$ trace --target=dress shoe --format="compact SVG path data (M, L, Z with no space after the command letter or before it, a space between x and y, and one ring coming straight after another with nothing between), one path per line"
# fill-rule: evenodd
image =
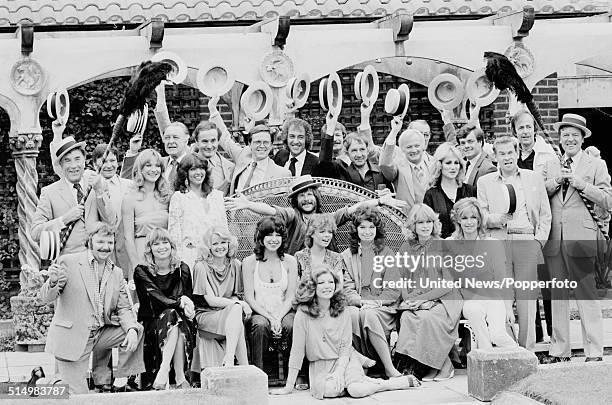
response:
M104 384L102 385L96 385L95 387L95 391L101 393L106 393L113 392L113 386L110 384Z
M552 364L564 362L569 362L571 361L571 357L564 357L552 356L548 355L550 356L543 357L540 362L542 364Z
M585 362L598 362L603 361L603 358L601 357L587 357L585 360Z

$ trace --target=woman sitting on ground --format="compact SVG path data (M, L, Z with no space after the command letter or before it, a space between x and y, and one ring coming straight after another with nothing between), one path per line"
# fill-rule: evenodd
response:
M258 222L255 234L254 254L245 258L242 266L245 297L253 312L250 322L250 347L252 364L263 370L263 353L270 349L278 350L287 354L290 341L295 313L292 309L292 300L295 294L297 283L297 263L294 257L285 253L287 238L286 227L281 218L277 216L264 217Z
M332 214L313 214L308 222L304 242L307 247L294 254L298 264L298 274L301 278L310 273L312 268L321 265L328 265L336 272L342 281L345 266L340 254L328 249L329 245L334 238L337 229L336 222Z
M241 263L234 256L238 247L237 239L224 227L212 227L204 234L201 244L202 248L201 259L197 261L193 271L194 287L194 301L196 308L196 318L198 329L198 337L196 343L196 355L192 364L192 371L198 372L207 367L234 366L236 358L239 365L248 365L248 359L243 320L250 318L252 311L248 304L237 297L242 294L242 280Z
M464 281L471 278L482 281L502 281L506 276L505 250L502 242L486 236L482 207L476 198L469 197L457 202L454 206L452 213L452 218L455 224L455 233L446 240L451 240L448 247L457 254L469 254L473 257L482 257L485 261L485 268L467 268L455 277ZM491 350L493 345L504 348L518 347L518 345L506 331L506 322L514 325L514 314L512 304L512 291L508 291L508 299L504 300L504 291L492 288L484 288L470 287L463 281L461 292L464 300L463 307L463 316L467 319L476 338L478 349Z
M138 320L143 322L144 330L144 357L146 372L142 377L142 386L148 387L152 384L153 389L167 389L171 364L174 368L176 385L181 388L189 388L190 384L186 379L184 371L188 370L192 353L194 330L191 321L195 315L194 305L192 301L192 282L189 267L178 259L176 252L176 246L165 229L155 228L147 236L144 251L144 263L137 266L134 273L134 279L139 302Z
M419 381L412 376L401 376L386 380L367 377L352 346L351 327L351 318L345 310L345 299L337 273L327 266L315 266L310 274L305 274L300 283L294 302L297 308L294 325L293 339L289 364L289 371L285 388L273 391L272 394L282 395L291 393L305 356L310 363L309 367L310 389L312 396L318 399L338 397L346 390L350 396L358 398L365 397L380 391L407 389L420 386Z
M415 204L410 212L406 226L408 240L400 250L400 254L406 253L414 257L422 256L426 262L416 267L402 269L403 276L413 281L414 288L406 283L406 288L402 289L402 302L397 310L401 312L399 331L396 352L405 355L431 369L421 380L426 381L442 381L454 377L454 370L449 355L457 337L462 305L461 295L454 289L427 285L428 281L446 280L452 282L452 275L434 259L439 256L444 259L444 255L439 238L441 226L438 216L430 207L424 204Z

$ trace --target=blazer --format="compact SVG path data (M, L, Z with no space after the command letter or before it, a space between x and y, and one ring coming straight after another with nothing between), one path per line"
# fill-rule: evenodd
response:
M473 187L477 187L478 182L479 178L485 175L496 171L497 169L496 167L486 155L487 154L483 151L475 164L475 166L467 180L467 184L471 185Z
M57 300L55 304L55 312L48 331L46 342L45 351L61 359L72 361L78 360L84 352L89 336L90 321L94 314L93 292L88 286L92 284L87 281L89 277L95 277L90 268L88 261L88 250L74 254L70 254L60 257L58 264L66 266L67 282L62 292L57 285L51 288L48 280L43 284L39 292L39 297L46 303L51 303ZM103 318L106 326L120 326L126 333L130 329L135 329L140 337L143 331L143 327L137 323L136 318L132 311L122 270L115 265L110 276L102 287L104 294L102 298L104 303Z
M318 163L319 159L318 156L311 152L307 151L304 162L301 173L296 173L296 177L303 175L311 174L314 168ZM283 148L277 152L273 159L275 163L279 166L283 167L291 157L289 150Z
M223 131L219 143L222 148L229 154L235 165L230 185L229 193L230 195L234 194L238 178L249 166L252 161L252 156L251 149L247 146L242 146L235 142L228 131ZM276 164L271 158L267 166L266 180L270 180L278 178L291 177L291 174L289 170Z
M547 161L544 167L545 184L550 200L552 215L552 224L549 241L545 247L544 253L548 256L553 256L558 254L562 242L569 256L580 257L595 257L597 253L596 243L592 242L602 238L598 226L587 209L578 191L570 185L567 190L565 198L563 198L562 187L555 180L561 173L561 165L558 159ZM608 212L612 207L612 194L611 181L606 162L582 152L574 173L587 183L583 193L586 198L595 204L595 210L603 217L609 216Z
M518 169L518 175L522 183L525 197L528 216L531 223L534 229L534 238L539 241L542 247L546 243L550 231L551 223L551 211L543 179L541 175L534 171L522 169ZM483 176L478 180L477 191L477 197L483 208L486 214L491 213L502 213L507 212L507 207L504 207L500 204L501 200L499 197L502 183L500 171L497 171ZM507 232L506 228L494 228L495 224L487 220L487 226L491 228L491 236L496 239L507 240Z
M42 188L39 200L32 221L31 231L34 241L38 243L43 230L59 232L66 226L60 218L78 204L73 197L73 193L66 181L62 179ZM108 191L98 198L92 190L85 203L84 219L78 220L61 254L67 254L85 250L85 243L88 237L88 229L97 222L105 222L113 227L117 226L119 214L115 213Z

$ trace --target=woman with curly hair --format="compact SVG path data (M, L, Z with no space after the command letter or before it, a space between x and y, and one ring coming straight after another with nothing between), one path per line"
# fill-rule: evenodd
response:
M347 391L350 396L359 398L368 396L377 392L417 387L421 384L412 376L401 376L387 380L370 378L365 375L357 354L352 347L351 324L351 317L345 309L346 302L338 276L330 267L323 265L314 267L311 273L307 274L302 278L295 297L294 304L297 308L294 324L293 340L289 362L289 371L285 388L270 392L277 395L288 394L292 392L298 372L301 368L304 357L309 361L310 390L313 397L318 399L338 397Z
M376 264L379 258L396 255L386 244L386 240L383 220L378 210L370 208L356 210L352 218L350 232L351 239L349 248L341 253L346 267L344 282L347 292L347 299L353 324L354 344L358 351L365 356L380 360L388 377L396 377L402 374L393 366L388 340L392 331L396 328L396 308L400 293L400 289L388 287L387 281L399 281L400 273L396 267L380 268ZM371 366L373 362L365 365Z
M473 257L483 257L486 264L481 268L468 268L457 274L457 278L464 279L472 278L483 281L501 281L507 277L505 248L503 242L486 236L486 229L482 207L476 198L470 197L457 202L453 208L451 217L456 227L455 232L446 240L452 240L449 247L457 254L469 254ZM493 346L508 348L519 347L506 330L506 322L513 326L515 320L511 291L501 291L491 288L483 288L471 287L462 282L463 286L460 292L463 297L463 315L469 322L475 336L478 349L491 350Z
M177 244L179 257L192 269L195 263L203 236L210 227L215 226L228 227L227 219L225 214L224 197L223 192L213 188L211 169L208 161L195 154L187 154L181 161L178 167L174 188L176 190L170 201L169 212L169 230L170 234Z
M202 239L200 260L196 261L193 271L194 299L198 329L198 337L196 345L197 355L192 363L192 371L199 372L206 367L233 366L236 358L239 365L247 365L248 361L243 320L250 318L252 312L250 306L238 297L243 294L241 264L235 257L238 246L238 242L235 236L231 235L228 230L223 227L216 226L207 230Z
M310 273L313 267L321 265L328 265L338 274L341 281L342 281L345 266L343 261L341 255L327 248L334 238L335 233L337 229L336 221L332 214L320 214L316 213L311 216L306 228L305 241L306 248L296 252L295 257L298 264L298 274L301 278Z
M142 383L145 388L151 386L155 389L166 389L168 385L170 368L174 367L176 386L182 388L189 388L190 384L186 380L185 371L188 370L192 353L194 330L191 321L195 315L194 305L192 299L192 283L190 271L187 265L178 259L176 246L165 229L153 228L146 238L143 263L135 268L134 279L139 300L138 320L144 323L144 358L146 371L142 376Z
M440 221L442 225L441 234L441 238L446 238L451 235L454 230L454 225L450 218L450 214L454 203L466 197L476 197L476 189L470 185L464 183L466 171L466 164L460 152L457 147L448 142L439 145L433 156L433 163L431 187L425 192L423 203L432 208L434 212L438 213Z
M143 263L146 237L152 229L159 227L167 230L168 222L168 207L171 191L168 184L162 175L166 168L161 155L153 149L147 149L139 153L134 163L133 172L134 189L125 196L122 205L122 218L125 241L125 247L130 263L128 278L132 279L133 270L138 263Z
M428 285L428 281L446 280L452 281L452 275L440 262L444 254L439 238L441 226L438 216L430 207L424 204L415 204L409 213L406 228L408 240L399 251L413 257L423 257L421 263L414 267L401 269L405 279L411 280L412 284L406 283L401 295L401 303L398 309L401 313L396 353L407 356L428 367L429 371L422 380L427 381L442 381L454 377L454 370L449 355L457 337L462 305L462 297L456 289Z
M254 253L244 259L242 269L245 295L245 299L252 309L253 314L250 320L250 348L252 359L251 363L263 370L263 351L278 349L286 355L288 344L291 338L294 314L292 310L292 300L294 296L297 284L297 263L294 256L286 254L287 233L284 221L278 216L268 216L263 218L258 222L254 238L255 242ZM270 337L275 338L271 343Z

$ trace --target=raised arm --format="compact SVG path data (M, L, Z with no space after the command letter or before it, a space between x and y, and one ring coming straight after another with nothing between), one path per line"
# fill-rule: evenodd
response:
M217 104L219 100L219 97L213 97L208 101L209 114L210 112L209 120L215 124L218 127L222 134L219 140L219 144L230 156L234 163L236 163L239 156L242 152L244 148L233 140L232 136L227 127L217 108Z
M154 114L158 124L158 129L162 137L165 131L171 123L166 103L165 86L163 83L156 87L157 99L156 106L154 112Z
M389 181L395 181L398 175L398 168L394 158L395 150L398 136L401 130L403 122L400 117L394 117L391 123L391 131L385 140L379 163L381 171L384 177Z
M53 121L52 126L53 135L53 139L50 143L49 147L53 169L55 174L62 178L63 178L63 173L58 159L56 159L56 153L59 145L63 138L63 134L67 124L59 120Z
M278 212L274 207L267 204L266 203L251 201L242 194L235 198L229 197L225 197L225 204L226 210L230 211L243 209L247 209L256 213L263 215L274 215Z

